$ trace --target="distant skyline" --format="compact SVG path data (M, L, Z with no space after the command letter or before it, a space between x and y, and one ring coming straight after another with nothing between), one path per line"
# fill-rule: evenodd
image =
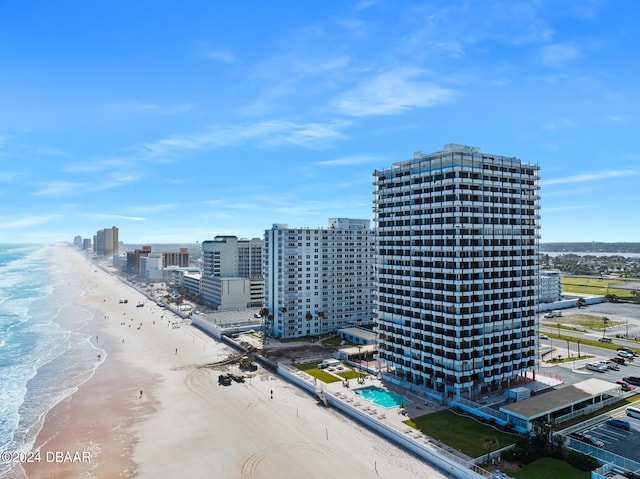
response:
M476 146L487 152L541 165L541 242L579 241L640 242L640 222L635 218L640 192L640 152L634 142L639 126L639 3L632 0L520 1L366 1L315 2L250 0L243 2L203 1L179 2L2 2L0 33L0 243L72 241L74 236L91 237L99 229L118 226L123 243L200 243L217 235L259 237L276 222L295 227L325 227L330 217L372 218L373 171L412 157L415 150L430 154L450 142Z

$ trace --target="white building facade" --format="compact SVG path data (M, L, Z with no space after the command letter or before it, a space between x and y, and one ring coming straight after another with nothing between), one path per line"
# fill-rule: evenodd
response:
M392 380L415 386L440 397L473 397L511 384L517 376L535 368L539 224L539 167L514 158L482 153L479 148L452 144L433 154L415 153L413 159L394 164L391 168L374 171L374 213L376 233L377 267L376 281L379 360L386 362L385 372Z
M558 301L562 300L562 295L561 272L557 270L544 270L540 272L539 290L540 292L540 303L546 303Z
M212 307L228 309L230 304L237 305L232 308L247 308L262 307L264 299L263 258L263 242L260 238L246 239L239 239L235 236L217 236L212 240L202 242L203 268L201 279L201 293L206 303ZM233 283L223 283L220 278L234 279ZM224 294L231 294L234 296L226 299ZM243 279L241 288L238 280Z
M290 228L285 224L276 224L269 230L265 230L265 307L270 312L269 333L279 338L292 338L325 334L346 326L367 324L371 323L374 310L373 280L374 264L374 239L369 220L342 218L331 218L327 228Z

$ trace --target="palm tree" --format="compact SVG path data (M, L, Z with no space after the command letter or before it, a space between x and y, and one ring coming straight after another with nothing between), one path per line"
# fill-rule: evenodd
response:
M267 324L265 320L269 315L269 310L266 308L261 308L259 312L259 314L262 318L263 336L266 336L267 332Z
M487 452L486 465L488 466L490 458L491 451L495 448L496 450L499 446L499 443L496 437L487 435L482 435L480 439L482 442L483 446Z
M602 317L603 323L603 339L605 336L606 330L609 319L606 317Z

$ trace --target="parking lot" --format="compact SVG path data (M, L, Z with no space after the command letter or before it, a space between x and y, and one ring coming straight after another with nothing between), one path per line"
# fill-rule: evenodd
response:
M638 451L640 451L640 419L633 418L625 415L625 407L611 412L609 416L629 422L632 428L629 431L609 425L604 421L588 428L578 432L581 434L587 434L603 442L604 444L603 449L621 456L629 458L637 461L640 460Z

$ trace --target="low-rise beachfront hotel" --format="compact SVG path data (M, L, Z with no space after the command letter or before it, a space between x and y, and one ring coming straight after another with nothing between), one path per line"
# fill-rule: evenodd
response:
M441 397L473 397L510 384L519 375L535 369L536 347L537 261L539 234L539 167L512 157L483 153L477 147L449 144L441 151L429 154L415 153L413 158L374 172L374 217L376 233L376 263L377 321L379 359L386 363L385 373L394 380L427 390Z

